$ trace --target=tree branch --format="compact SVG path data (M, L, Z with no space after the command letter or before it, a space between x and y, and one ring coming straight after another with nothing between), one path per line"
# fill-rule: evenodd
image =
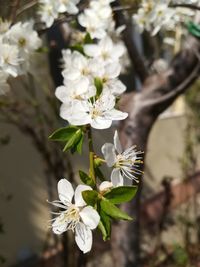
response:
M124 15L122 10L118 10L116 11L114 10L120 7L121 7L120 2L121 1L117 0L112 5L114 12L114 17L116 22L116 26L118 27L124 25L126 26L126 29L122 32L122 36L125 44L127 48L130 58L136 73L141 81L142 82L146 81L145 80L148 76L148 71L144 63L144 61L138 50L134 40L133 35L134 30L132 21L131 19L127 20Z

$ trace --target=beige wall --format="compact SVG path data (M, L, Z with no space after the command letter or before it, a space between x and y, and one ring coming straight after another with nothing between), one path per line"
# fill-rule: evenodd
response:
M5 195L12 194L13 198L8 202L0 201L0 215L5 225L5 234L0 237L0 252L7 257L7 266L31 252L37 253L41 252L47 229L47 220L49 219L48 206L46 202L47 196L45 179L42 170L42 164L39 156L33 147L29 139L25 138L17 131L12 127L4 126L1 130L1 137L5 133L11 133L12 138L11 143L7 146L0 146L0 160L1 164L0 173L0 192ZM186 123L184 117L173 117L175 118L162 119L157 122L152 131L148 148L147 159L147 165L148 169L145 175L145 179L149 186L158 189L161 181L164 175L171 175L177 177L181 177L181 171L179 165L179 159L181 158L183 150L183 133ZM95 142L99 147L105 142L112 141L112 130L108 130L108 137L104 137L103 131L96 134ZM87 163L82 164L82 158L76 157L76 166L86 167ZM85 158L87 150L84 149Z

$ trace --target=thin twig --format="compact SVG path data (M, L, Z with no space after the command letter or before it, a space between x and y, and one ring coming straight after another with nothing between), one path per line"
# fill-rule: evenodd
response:
M13 24L15 22L17 14L17 11L20 5L20 0L14 0L12 5L11 6L11 11L10 20Z
M176 8L181 7L190 9L195 10L199 10L200 12L200 7L195 5L189 4L173 4L169 5L169 7Z
M21 14L31 8L37 4L38 4L38 0L33 0L23 6L17 10L16 15L17 16L21 15Z

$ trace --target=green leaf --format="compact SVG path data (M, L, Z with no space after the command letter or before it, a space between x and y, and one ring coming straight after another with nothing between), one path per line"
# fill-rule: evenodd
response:
M108 200L106 199L102 199L100 203L101 208L105 214L106 214L111 217L115 219L129 220L133 220L132 219L129 215L122 211L113 204Z
M66 151L71 148L76 146L76 144L80 141L82 134L82 130L80 129L78 129L70 138L67 142L63 150L64 151Z
M85 184L93 187L95 184L92 178L90 177L84 172L80 170L79 173L80 178L83 183Z
M84 134L83 131L80 139L77 145L76 146L77 148L77 152L80 154L82 154L82 150L84 138Z
M89 33L87 32L84 39L84 44L92 44L93 42L93 41Z
M114 204L120 204L125 202L129 202L135 195L138 189L138 187L136 186L121 186L112 189L108 192L104 194L104 196L107 200L108 198L110 202Z
M98 177L102 182L106 180L105 179L104 175L100 169L99 167L94 167L94 169L96 177Z
M192 23L194 22L190 22L188 23L187 24L187 28L190 33L194 36L198 38L200 38L200 25L198 24Z
M106 215L103 211L102 209L100 212L100 222L98 226L101 231L103 236L103 240L105 241L109 239L110 239L111 231L111 222L110 217Z
M97 97L101 95L100 94L102 93L103 88L103 84L101 79L97 77L94 79L94 83L97 90L97 94L96 92Z
M84 51L83 46L82 44L76 44L72 46L70 46L70 47L72 51L77 51L84 55L85 55Z
M91 206L95 206L96 202L97 204L98 196L98 192L94 190L87 190L82 192L82 196L86 203Z
M82 131L80 139L78 142L71 150L72 153L76 152L76 151L80 154L82 154L82 149L84 138L84 134Z
M64 142L70 139L72 136L79 128L75 126L69 126L62 128L58 129L49 136L49 140L50 139L54 141L62 141Z
M48 53L49 52L49 48L45 46L41 47L36 50L36 52L41 53Z

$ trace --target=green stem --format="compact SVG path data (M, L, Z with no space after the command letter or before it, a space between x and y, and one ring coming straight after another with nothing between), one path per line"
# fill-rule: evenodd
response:
M92 135L92 131L91 126L88 126L88 137L89 153L89 161L90 163L89 174L96 184L95 172L94 167L94 151L93 144Z

